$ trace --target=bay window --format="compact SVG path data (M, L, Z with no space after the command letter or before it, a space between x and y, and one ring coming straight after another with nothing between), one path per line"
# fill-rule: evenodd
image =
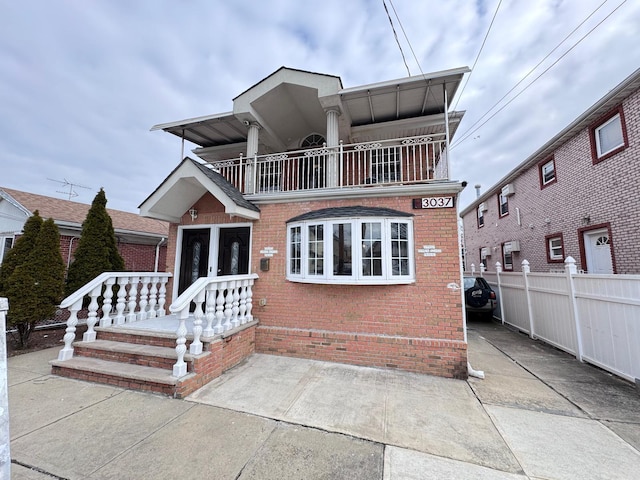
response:
M316 218L288 223L287 240L288 238L287 278L292 281L312 283L381 284L411 283L415 280L414 268L412 219L407 217L365 217L360 217L320 219Z

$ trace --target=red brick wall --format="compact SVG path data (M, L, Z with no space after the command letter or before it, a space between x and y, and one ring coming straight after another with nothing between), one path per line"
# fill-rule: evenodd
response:
M515 186L515 194L509 198L509 215L500 218L495 194L485 201L488 210L485 214L485 227L477 228L475 209L463 217L468 270L472 262L479 268L479 249L483 247L496 248L488 260L488 269L494 272L496 261L502 262L500 245L505 241L520 240L521 251L513 255L514 271L521 271L521 262L525 259L530 262L531 270L543 272L563 267L563 264L551 263L547 261L545 236L562 233L565 257L570 255L576 259L579 269L585 265L580 248L580 229L588 226L611 223L611 239L615 262L615 272L619 274L640 274L640 230L637 225L640 208L640 122L640 92L636 91L622 103L629 144L628 148L594 165L592 160L589 128L585 128L554 151L557 182L541 189L537 164L525 170L512 182ZM520 210L521 226L517 222L516 207ZM514 158L514 164L522 160Z
M129 271L151 272L154 271L155 265L156 245L146 245L121 242L118 245L118 249L125 262L125 269ZM78 245L79 238L70 236L61 236L60 241L61 251L63 262L67 265L73 261L73 256ZM166 272L167 248L167 244L160 246L158 261L158 272Z
M458 378L466 376L466 346L464 339L460 293L446 287L450 283L460 281L456 209L413 210L411 197L381 198L260 205L262 219L253 223L251 271L260 275L253 289L253 315L261 321L256 333L256 351L366 365L397 368ZM286 220L311 210L353 205L389 208L414 214L414 246L416 283L407 285L335 285L295 283L286 280ZM240 218L231 219L221 211L220 204L207 194L197 204L198 218L193 222L187 214L181 224L213 224L248 221ZM259 272L260 250L271 246L278 252L271 258L269 272ZM169 266L173 265L176 248L177 225L171 225L168 250ZM425 245L433 245L442 252L427 258L417 251ZM259 306L260 299L266 299L266 306Z

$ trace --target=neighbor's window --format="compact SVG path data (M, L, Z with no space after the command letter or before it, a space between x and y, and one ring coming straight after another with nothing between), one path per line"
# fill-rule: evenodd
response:
M559 234L550 235L545 237L547 244L547 258L549 263L560 262L564 261L564 252L563 239L562 234L558 233Z
M6 237L1 241L0 246L0 265L8 251L12 248L14 239L13 237Z
M484 226L484 212L481 206L479 206L477 210L477 218L478 228L480 228Z
M412 220L407 218L393 218L364 217L360 218L313 219L289 224L288 231L289 252L287 278L291 280L312 283L346 283L379 284L412 283L415 277L414 270Z
M555 163L554 157L551 157L550 159L539 164L540 184L542 189L548 185L556 182Z
M503 269L506 271L512 271L513 269L513 254L511 250L511 248L509 244L502 244L503 262Z
M509 212L508 197L506 196L501 193L498 194L499 212L499 216L501 217L507 215Z
M627 147L626 128L622 108L620 107L603 120L592 126L590 130L591 136L593 163L597 163Z

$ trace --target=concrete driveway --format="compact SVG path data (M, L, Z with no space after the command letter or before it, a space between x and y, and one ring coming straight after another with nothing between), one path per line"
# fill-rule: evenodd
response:
M257 354L184 400L178 400L51 376L47 361L57 356L57 349L9 358L12 475L13 479L104 478L325 479L556 479L635 479L640 468L640 394L634 386L520 334L495 324L470 324L469 357L474 368L485 371L486 379L452 380L408 373Z

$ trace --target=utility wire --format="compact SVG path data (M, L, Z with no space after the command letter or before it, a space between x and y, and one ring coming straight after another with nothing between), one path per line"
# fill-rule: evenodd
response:
M456 102L453 108L454 112L467 85L468 84L473 73L476 65L485 45L486 42L492 27L497 15L502 2L502 0L500 0L497 6L490 24L488 29L483 40L482 44L471 69L471 71L467 77L465 82L459 95L458 93Z
M584 40L589 35L621 7L628 0L624 0L620 4L597 24L582 37L562 55L526 86L517 94L495 112L481 124L473 130L467 133L460 140L450 147L451 149L460 144L488 122L513 101L523 93L540 78L553 67L563 58Z
M401 46L391 17L388 10L385 0L382 0L383 5L391 26L394 36L402 57L405 66L407 70L409 76L411 76L409 68L407 64L405 56Z
M605 0L578 25L559 43L535 66L507 92L478 119L468 130L468 131L472 129L486 117L497 106L527 78L547 59L564 43L583 25L603 6L609 1ZM461 136L464 138L466 133ZM460 142L455 142L454 145L455 145Z
M399 16L392 1L393 0L388 0L394 12L396 18L401 29L405 39L410 48L411 52L420 72L423 77L425 76L414 50L403 26Z

